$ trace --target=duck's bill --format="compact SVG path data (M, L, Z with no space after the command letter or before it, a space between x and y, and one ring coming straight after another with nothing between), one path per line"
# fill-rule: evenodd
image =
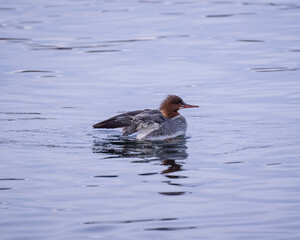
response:
M195 108L200 107L195 105L184 104L183 107L184 108Z

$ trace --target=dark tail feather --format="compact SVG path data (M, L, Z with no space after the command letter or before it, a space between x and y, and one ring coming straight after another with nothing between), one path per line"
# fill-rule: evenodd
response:
M116 128L125 127L129 125L125 124L122 122L114 120L106 120L104 121L103 121L93 125L93 128Z
M115 116L103 121L93 125L93 128L117 128L130 126L131 124L132 117L144 111L142 110L138 110L136 111L128 112Z

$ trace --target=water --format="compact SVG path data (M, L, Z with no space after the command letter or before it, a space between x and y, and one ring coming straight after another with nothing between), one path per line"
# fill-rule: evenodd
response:
M213 239L260 239L265 240L300 239L300 80L299 2L295 0L287 1L186 1L134 0L118 1L74 0L54 2L36 0L20 1L2 1L0 9L0 120L1 124L0 217L1 240L68 239ZM181 110L189 125L186 137L163 142L144 142L122 139L118 130L94 130L92 125L121 111L156 108L167 94L179 94L187 103L199 105L199 109Z

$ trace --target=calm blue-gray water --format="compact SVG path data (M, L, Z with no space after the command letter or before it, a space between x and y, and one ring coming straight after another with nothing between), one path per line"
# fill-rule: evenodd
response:
M124 240L157 239L253 240L300 240L300 2L296 0L226 0L222 1L180 0L67 0L56 1L33 0L0 0L0 240L60 240L103 239ZM161 142L145 142L121 138L119 129L106 130L92 129L93 124L124 111L158 107L167 94L177 94L187 102L201 107L180 111L188 123L187 137Z

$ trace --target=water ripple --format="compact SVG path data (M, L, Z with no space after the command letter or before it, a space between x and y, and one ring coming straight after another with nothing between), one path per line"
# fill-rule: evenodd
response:
M254 43L258 43L267 42L265 40L261 40L249 39L243 39L239 40L235 40L238 42L243 42Z
M0 181L16 181L25 180L27 179L21 178L1 178Z
M28 70L20 70L14 72L16 73L53 73L53 71L45 70L37 70L32 69Z
M7 38L9 37L5 38L1 37L3 38L0 38L0 41L28 41L32 39L24 38Z
M149 228L143 229L146 231L173 231L182 230L195 229L198 227L194 226L190 226L188 227L163 227L153 228Z
M300 70L300 68L284 67L265 67L261 68L251 68L252 71L259 72L276 72L291 71L296 71Z
M84 222L83 224L89 225L92 224L125 224L132 223L149 222L157 222L166 221L170 221L179 220L176 218L162 218L158 219L141 219L129 220L125 220L107 221L96 221Z
M217 14L205 15L206 18L223 18L236 16L243 15L253 15L257 13L254 12L247 12L243 13L239 13L225 14Z
M176 191L174 192L158 192L159 194L167 196L175 196L182 195L191 194L191 192L181 191Z
M260 146L252 146L240 148L234 149L235 150L219 153L213 153L210 155L223 155L230 154L238 152L250 150L255 149L253 150L261 149L270 148L273 146L269 145L264 145Z
M0 112L0 114L7 114L16 115L14 114L19 115L39 115L42 113L34 112Z
M96 175L98 176L94 176L94 178L116 178L119 176L117 175Z

